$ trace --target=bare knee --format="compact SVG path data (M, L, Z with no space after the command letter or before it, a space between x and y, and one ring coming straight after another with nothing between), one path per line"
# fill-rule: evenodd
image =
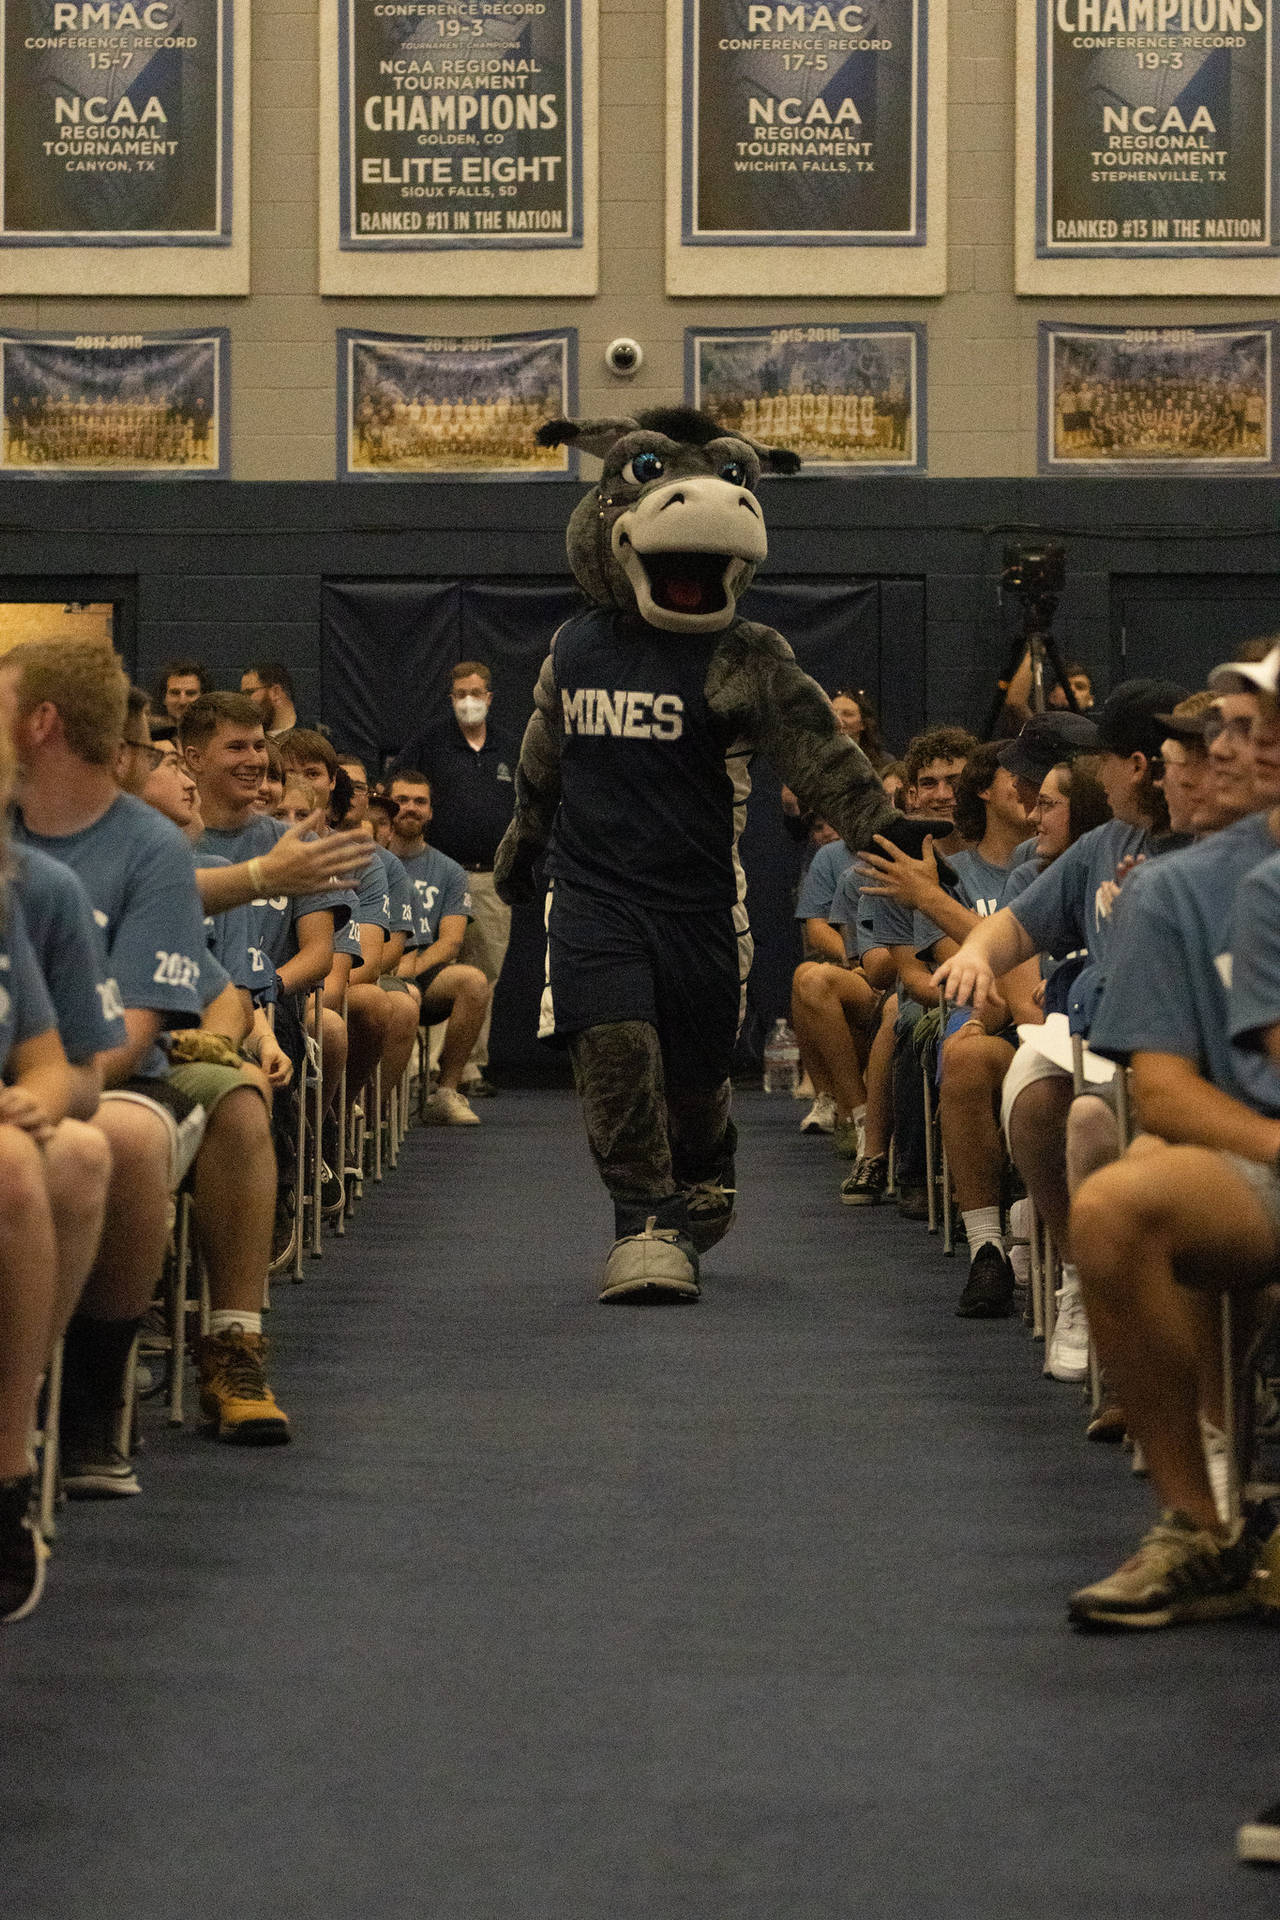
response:
M1123 1276L1132 1273L1143 1246L1150 1246L1162 1231L1161 1207L1139 1170L1127 1163L1118 1161L1093 1173L1081 1186L1072 1203L1070 1219L1071 1248L1083 1275L1098 1285L1112 1285Z
M1067 1127L1067 1161L1069 1184L1074 1192L1093 1173L1115 1160L1119 1153L1119 1132L1116 1118L1105 1102L1087 1094L1074 1099L1069 1111Z
M259 1091L248 1083L224 1095L209 1118L205 1135L206 1142L218 1142L239 1151L256 1151L269 1136L269 1117Z
M134 1102L109 1100L101 1104L91 1125L102 1132L110 1148L112 1193L126 1199L141 1188L169 1188L170 1142L167 1128L159 1116Z
M112 1152L105 1135L91 1124L68 1119L59 1124L45 1149L45 1169L51 1198L63 1213L72 1209L88 1218L96 1215L104 1205L112 1170Z
M39 1150L31 1136L19 1128L8 1124L0 1124L0 1193L3 1197L1 1219L26 1214L32 1206L40 1204L46 1198L46 1188Z

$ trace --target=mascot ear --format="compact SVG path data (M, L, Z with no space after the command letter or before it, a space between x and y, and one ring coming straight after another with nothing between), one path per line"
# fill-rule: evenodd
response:
M799 455L789 449L767 447L740 434L733 436L745 440L757 455L761 462L762 468L775 473L785 475L794 474L800 470L802 463Z
M548 447L568 444L581 451L603 460L618 440L637 429L638 423L634 418L621 418L579 421L562 418L550 420L539 428L536 437L538 444Z

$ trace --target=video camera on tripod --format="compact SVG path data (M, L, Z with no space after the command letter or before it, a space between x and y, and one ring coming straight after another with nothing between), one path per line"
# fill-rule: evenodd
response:
M1001 583L1001 595L1018 600L1022 613L1021 630L998 681L996 697L987 728L987 738L994 733L1011 684L1025 654L1029 651L1031 667L1031 711L1044 712L1046 705L1045 660L1064 692L1069 710L1080 711L1051 627L1066 580L1065 547L1053 541L1035 545L1007 545L1004 550Z

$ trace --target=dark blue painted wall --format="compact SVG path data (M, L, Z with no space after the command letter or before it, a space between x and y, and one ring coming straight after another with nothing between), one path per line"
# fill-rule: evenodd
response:
M1121 639L1128 637L1130 671L1168 647L1167 666L1188 678L1242 632L1280 626L1280 481L1153 479L959 481L889 478L766 482L772 571L925 580L924 661L913 645L914 611L906 608L901 676L886 663L885 701L913 710L922 676L928 718L980 718L1009 638L1011 615L998 606L996 583L1005 542L1054 535L1067 543L1070 573L1059 625L1061 642L1108 680L1121 675ZM136 672L144 681L170 652L197 653L227 685L256 656L282 657L299 675L302 708L320 706L320 604L324 577L562 575L564 524L577 491L573 486L421 483L364 488L334 484L45 482L10 478L0 483L0 581L87 576L136 584ZM1168 618L1147 601L1174 591L1174 582L1200 581L1203 603L1192 617Z

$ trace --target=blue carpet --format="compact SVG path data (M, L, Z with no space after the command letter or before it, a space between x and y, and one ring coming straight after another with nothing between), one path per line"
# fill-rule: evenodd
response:
M298 1437L282 1452L237 1452L147 1418L142 1500L68 1511L44 1606L3 1638L3 1912L23 1920L663 1920L686 1912L716 1920L1087 1920L1207 1920L1275 1912L1280 1885L1232 1864L1234 1826L1280 1788L1275 1638L1250 1622L1127 1639L1077 1639L1063 1624L1066 1593L1123 1558L1149 1520L1149 1498L1116 1451L1083 1445L1076 1390L1047 1383L1022 1327L953 1319L963 1269L891 1212L840 1208L830 1146L798 1135L795 1103L744 1097L740 1226L708 1260L701 1304L664 1310L600 1309L593 1300L608 1220L568 1094L512 1093L484 1106L482 1129L412 1134L401 1165L297 1289L277 1288L275 1380Z

